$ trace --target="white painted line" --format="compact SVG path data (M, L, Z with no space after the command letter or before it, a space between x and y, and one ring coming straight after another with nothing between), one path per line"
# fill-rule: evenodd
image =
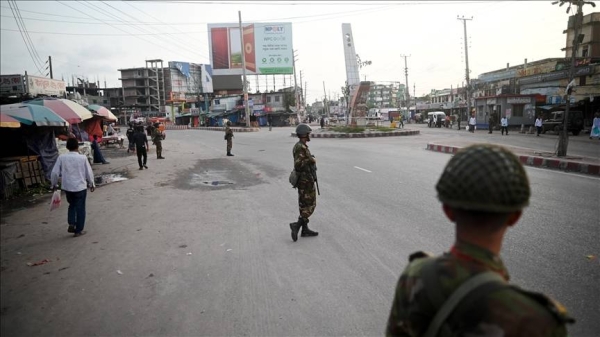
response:
M354 168L370 173L371 173L373 172L368 170L355 166L354 167Z

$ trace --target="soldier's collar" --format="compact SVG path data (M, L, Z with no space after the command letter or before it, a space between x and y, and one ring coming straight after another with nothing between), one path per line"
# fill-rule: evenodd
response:
M468 260L485 266L491 270L495 271L504 276L507 281L509 280L509 274L502 260L499 256L484 248L462 241L457 241L451 249L450 254L461 260Z

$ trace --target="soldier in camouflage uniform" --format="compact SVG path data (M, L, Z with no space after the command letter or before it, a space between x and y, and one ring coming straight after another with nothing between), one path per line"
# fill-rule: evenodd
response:
M318 232L313 231L308 228L309 218L312 214L316 206L316 193L315 189L316 167L316 161L309 151L307 143L310 141L310 134L312 130L308 124L299 124L296 129L296 134L299 140L295 145L293 149L294 168L298 176L298 182L296 186L298 191L299 213L298 221L290 224L292 240L297 241L299 229L302 228L301 237L308 237L317 236Z
M166 158L162 156L162 144L163 136L161 131L159 128L159 123L155 123L152 132L152 140L156 147L157 159L164 159Z
M567 313L563 306L543 294L526 291L508 283L509 275L499 255L504 235L507 229L516 224L529 201L530 189L526 172L515 155L500 146L475 144L460 151L449 161L436 187L445 214L456 226L456 241L448 253L438 257L432 257L422 252L413 253L409 258L410 262L399 279L386 330L386 336L567 336L566 324L575 322ZM495 279L470 288L452 310L441 309L451 295L456 296L456 289L485 274ZM449 314L440 320L435 316L444 311Z
M232 122L228 121L226 123L225 135L224 137L227 142L227 156L235 156L231 153L232 145L233 132L230 127Z

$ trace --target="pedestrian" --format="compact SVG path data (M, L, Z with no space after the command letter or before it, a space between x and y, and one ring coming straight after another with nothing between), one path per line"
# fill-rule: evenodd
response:
M469 120L469 132L474 133L474 132L476 125L476 120L475 113L472 113L472 114Z
M74 138L68 138L66 145L69 152L59 156L51 172L51 184L53 191L57 190L59 177L61 181L61 190L65 191L66 197L69 204L68 211L68 233L74 233L74 237L78 237L87 233L84 230L86 214L86 205L87 187L93 193L95 189L94 175L86 156L79 154L79 142Z
M269 131L273 130L272 129L272 125L273 121L272 120L272 115L270 114L268 114L267 118L269 126Z
M110 163L104 159L106 158L104 158L97 140L98 140L98 136L97 135L93 135L93 141L91 145L91 149L93 150L93 163L109 164Z
M404 120L402 113L399 117L399 123L401 128L403 129L404 125L403 118Z
M461 120L460 114L456 114L458 115L455 115L458 127L459 132L461 128L460 126Z
M542 127L543 123L542 116L540 115L536 118L535 125L535 126L537 130L537 136L540 136L540 134L542 131Z
M488 134L492 134L493 128L493 127L495 120L493 115L490 115L489 119L488 120Z
M316 193L315 189L316 179L316 160L311 154L308 148L308 144L312 130L310 126L306 124L299 124L296 129L296 134L299 140L293 147L294 169L299 178L296 187L298 191L299 214L298 221L290 224L292 240L297 241L299 229L302 228L301 237L308 237L317 236L318 232L310 230L308 226L309 218L313 213L316 206Z
M150 122L148 122L148 124L146 128L146 132L147 136L151 137L152 136L153 128L154 130L152 123Z
M139 170L148 169L147 162L147 149L149 148L147 136L144 132L143 126L139 126L136 131L132 138L134 143L136 147L136 152L139 166Z
M323 129L325 125L325 118L323 117L321 117L320 121L320 125L321 129Z
M600 139L600 112L597 112L593 120L592 127L590 133L590 139L596 138Z
M128 148L127 152L135 152L135 144L133 141L133 137L135 133L135 131L132 123L129 123L129 126L126 132L126 134L128 141Z
M161 130L159 128L159 123L155 123L153 126L152 131L152 141L156 148L157 159L164 159L166 158L162 156L162 146L163 134Z
M506 116L503 116L501 120L501 132L503 136L506 131L506 135L508 135L508 120Z
M517 223L530 199L530 187L526 171L516 156L505 148L496 145L474 144L459 151L449 161L436 185L436 189L446 217L455 224L456 240L449 252L437 258L421 251L410 255L408 265L400 277L388 321L386 336L439 336L479 336L567 336L566 324L574 322L563 306L542 294L526 291L508 283L508 272L500 257L500 251L506 231Z
M235 156L231 153L232 145L232 138L234 137L232 129L230 127L232 122L228 121L227 120L226 125L224 140L225 139L227 143L227 156Z

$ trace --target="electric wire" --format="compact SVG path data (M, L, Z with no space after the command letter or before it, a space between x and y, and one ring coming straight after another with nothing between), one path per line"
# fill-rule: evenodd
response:
M31 50L27 40L22 30L21 29L20 23L18 19L14 9L12 3L8 0L9 5L19 29L20 34L25 44L29 54L35 66L38 70L38 72L41 76L43 74Z
M31 38L29 34L25 24L20 13L20 10L16 1L13 0L13 4L15 7L17 15L18 16L26 36L30 43L30 45L34 54L34 55L38 61L39 64L43 66L45 64L43 60L39 55Z

